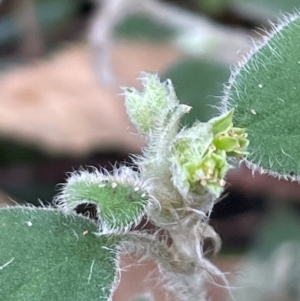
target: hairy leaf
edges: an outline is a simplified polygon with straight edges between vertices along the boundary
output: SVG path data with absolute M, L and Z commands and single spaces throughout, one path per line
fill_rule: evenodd
M 231 79 L 226 101 L 228 101 L 230 108 L 234 106 L 235 110 L 233 122 L 236 126 L 246 128 L 250 143 L 248 148 L 249 154 L 248 160 L 264 169 L 272 171 L 276 174 L 291 177 L 300 175 L 300 158 L 299 145 L 300 125 L 299 121 L 300 113 L 300 103 L 299 99 L 300 87 L 299 81 L 300 67 L 300 16 L 292 16 L 282 25 L 278 27 L 269 40 L 255 52 L 249 59 L 235 74 Z
M 68 301 L 103 301 L 110 300 L 111 292 L 115 282 L 116 272 L 116 242 L 109 238 L 103 236 L 99 237 L 94 234 L 97 228 L 93 222 L 80 216 L 68 216 L 57 210 L 25 208 L 14 208 L 0 209 L 0 300 L 11 301 L 56 301 L 61 300 Z
M 67 211 L 73 210 L 79 205 L 89 203 L 95 204 L 97 208 L 97 215 L 100 225 L 98 232 L 104 234 L 120 232 L 125 232 L 135 225 L 139 223 L 149 205 L 149 194 L 145 191 L 137 173 L 127 167 L 123 167 L 115 171 L 115 175 L 111 175 L 106 172 L 104 173 L 97 171 L 91 173 L 84 171 L 72 174 L 63 188 L 61 193 L 57 198 L 62 207 Z

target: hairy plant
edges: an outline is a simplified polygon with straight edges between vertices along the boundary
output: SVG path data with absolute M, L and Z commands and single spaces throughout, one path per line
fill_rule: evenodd
M 196 122 L 190 127 L 180 127 L 181 117 L 190 111 L 191 107 L 179 103 L 170 79 L 162 83 L 156 75 L 144 73 L 140 78 L 144 87 L 142 92 L 132 88 L 124 88 L 125 103 L 128 115 L 140 134 L 145 138 L 146 146 L 140 155 L 133 157 L 135 168 L 121 166 L 110 173 L 104 170 L 90 172 L 83 170 L 71 173 L 56 199 L 57 208 L 9 207 L 0 209 L 0 300 L 84 300 L 110 300 L 119 280 L 119 258 L 122 253 L 135 253 L 155 260 L 161 271 L 161 276 L 167 288 L 174 292 L 179 300 L 206 300 L 205 282 L 220 276 L 226 286 L 226 277 L 205 257 L 203 246 L 205 239 L 213 241 L 215 252 L 220 248 L 220 239 L 208 222 L 210 212 L 224 189 L 226 173 L 231 167 L 229 158 L 245 159 L 249 166 L 262 172 L 268 172 L 279 177 L 298 179 L 300 172 L 300 154 L 297 150 L 299 130 L 298 74 L 300 66 L 300 17 L 296 14 L 285 19 L 261 45 L 255 48 L 251 54 L 233 73 L 223 99 L 220 116 L 213 118 L 207 122 Z M 76 206 L 93 203 L 97 212 L 95 220 L 75 214 Z M 158 230 L 154 233 L 134 229 L 144 217 Z

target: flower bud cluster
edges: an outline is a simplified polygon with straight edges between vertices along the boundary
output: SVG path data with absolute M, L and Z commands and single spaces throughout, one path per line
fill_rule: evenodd
M 245 129 L 233 127 L 232 120 L 233 110 L 224 114 L 205 123 L 197 123 L 190 128 L 181 130 L 176 137 L 172 147 L 172 155 L 171 159 L 172 165 L 173 181 L 182 195 L 186 195 L 190 192 L 199 192 L 199 190 L 206 188 L 217 197 L 221 195 L 225 182 L 224 177 L 231 166 L 227 161 L 227 156 L 240 157 L 247 154 L 246 149 L 248 145 L 247 135 Z

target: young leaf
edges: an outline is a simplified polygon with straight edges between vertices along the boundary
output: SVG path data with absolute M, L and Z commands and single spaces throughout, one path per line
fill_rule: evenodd
M 59 300 L 72 301 L 94 301 L 99 300 L 106 301 L 111 300 L 111 296 L 116 280 L 116 241 L 104 236 L 98 237 L 94 233 L 98 229 L 93 222 L 81 216 L 69 215 L 64 215 L 61 211 L 48 209 L 39 209 L 14 207 L 1 209 L 0 210 L 0 299 L 7 301 L 41 301 L 55 301 Z
M 272 36 L 262 46 L 255 50 L 248 60 L 235 73 L 231 78 L 225 101 L 227 106 L 235 108 L 233 123 L 242 128 L 246 128 L 250 143 L 248 149 L 249 153 L 248 160 L 253 166 L 260 166 L 263 170 L 270 170 L 274 174 L 288 177 L 295 175 L 299 177 L 300 173 L 300 162 L 299 141 L 300 127 L 299 118 L 300 106 L 299 97 L 300 87 L 299 83 L 300 65 L 300 20 L 299 15 L 294 15 L 282 24 L 277 26 Z
M 142 184 L 139 180 L 139 175 L 131 169 L 126 167 L 123 167 L 115 171 L 115 175 L 111 175 L 107 172 L 102 172 L 96 171 L 92 173 L 84 171 L 72 174 L 63 188 L 61 193 L 57 198 L 58 203 L 67 211 L 71 211 L 81 204 L 92 203 L 96 205 L 97 209 L 97 215 L 100 225 L 98 232 L 102 234 L 106 234 L 120 232 L 125 232 L 130 229 L 133 225 L 138 224 L 145 213 L 150 204 L 149 195 L 145 190 Z
M 176 95 L 171 81 L 160 82 L 159 76 L 148 73 L 144 73 L 140 79 L 145 89 L 141 92 L 133 88 L 124 89 L 126 112 L 135 126 L 143 135 L 147 135 L 155 131 L 161 131 L 167 127 L 170 123 L 170 120 L 178 113 L 178 120 L 191 109 L 185 105 L 180 105 Z

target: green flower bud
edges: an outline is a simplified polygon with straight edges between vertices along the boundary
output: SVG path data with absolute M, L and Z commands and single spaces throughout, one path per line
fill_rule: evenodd
M 173 184 L 184 197 L 190 192 L 201 193 L 205 188 L 218 197 L 221 193 L 225 184 L 224 177 L 231 166 L 227 163 L 227 156 L 240 157 L 247 154 L 246 149 L 248 145 L 247 135 L 244 129 L 238 128 L 234 128 L 232 122 L 233 110 L 232 110 L 216 118 L 211 119 L 208 123 L 197 123 L 192 127 L 187 129 L 183 129 L 176 137 L 171 150 L 172 155 L 171 160 L 172 164 L 171 169 L 173 177 Z
M 232 119 L 234 111 L 233 109 L 226 113 L 216 118 L 211 119 L 208 123 L 211 123 L 213 127 L 214 140 L 213 142 L 214 146 L 218 149 L 225 150 L 228 156 L 232 156 L 237 158 L 241 158 L 243 156 L 249 154 L 246 150 L 248 146 L 249 142 L 247 138 L 247 134 L 244 128 L 239 128 L 233 127 Z
M 206 177 L 208 170 L 214 170 L 215 163 L 206 156 L 204 155 L 209 155 L 209 148 L 213 141 L 212 125 L 208 123 L 198 123 L 190 128 L 182 129 L 177 135 L 171 148 L 171 164 L 172 180 L 174 185 L 184 197 L 191 191 L 196 191 L 199 185 L 200 179 L 204 179 Z

